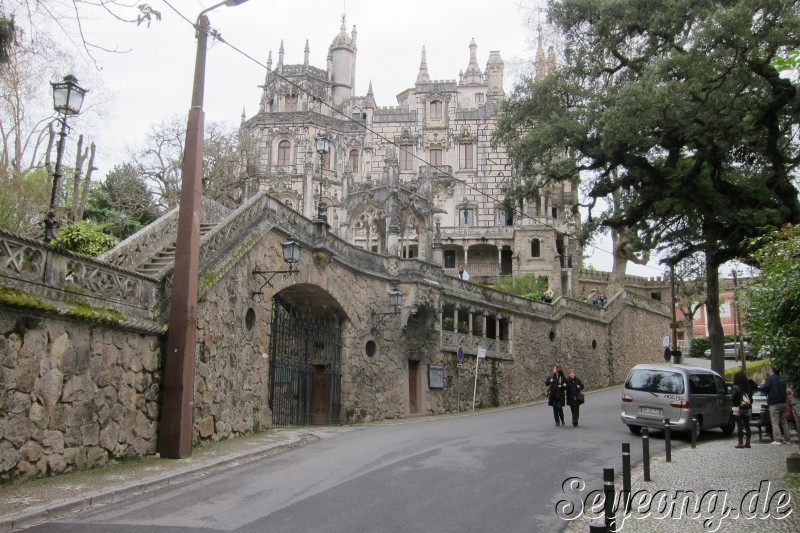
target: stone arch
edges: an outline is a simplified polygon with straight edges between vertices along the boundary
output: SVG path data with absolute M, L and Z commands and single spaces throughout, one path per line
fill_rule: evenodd
M 269 362 L 269 405 L 272 412 L 272 424 L 277 427 L 340 424 L 342 373 L 343 330 L 347 316 L 341 305 L 327 292 L 318 286 L 310 284 L 294 284 L 274 294 L 272 308 Z

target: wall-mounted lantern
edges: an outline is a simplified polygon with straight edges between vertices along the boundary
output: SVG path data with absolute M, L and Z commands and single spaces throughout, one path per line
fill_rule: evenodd
M 381 325 L 382 326 L 386 317 L 396 315 L 399 313 L 399 309 L 402 303 L 403 295 L 399 290 L 394 288 L 388 292 L 390 304 L 393 308 L 393 311 L 387 312 L 378 312 L 372 311 L 371 314 L 372 319 L 375 323 L 371 330 L 374 335 Z
M 286 270 L 263 271 L 256 265 L 252 272 L 253 276 L 261 276 L 264 281 L 258 291 L 254 291 L 252 294 L 253 297 L 263 295 L 262 289 L 268 285 L 272 288 L 271 281 L 277 274 L 282 274 L 285 280 L 291 275 L 300 271 L 293 267 L 300 259 L 301 246 L 292 237 L 288 241 L 282 244 L 283 259 L 290 267 Z

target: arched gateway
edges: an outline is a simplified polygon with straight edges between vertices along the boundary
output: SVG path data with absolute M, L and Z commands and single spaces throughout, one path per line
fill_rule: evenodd
M 293 286 L 279 293 L 273 298 L 269 366 L 269 405 L 272 412 L 272 422 L 275 427 L 339 424 L 341 407 L 342 354 L 342 313 L 335 301 L 326 293 L 312 286 Z

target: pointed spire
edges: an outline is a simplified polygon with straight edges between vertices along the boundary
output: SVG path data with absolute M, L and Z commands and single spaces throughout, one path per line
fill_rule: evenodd
M 374 109 L 378 107 L 377 106 L 374 96 L 372 82 L 370 79 L 368 91 L 366 97 L 365 107 Z
M 243 109 L 241 117 L 241 124 L 244 124 L 246 120 L 246 115 L 245 108 L 243 105 Z
M 309 53 L 310 55 L 309 41 L 307 38 L 306 40 L 304 52 L 304 65 L 307 66 L 309 65 Z
M 425 46 L 422 47 L 420 68 L 416 82 L 417 84 L 430 82 L 430 79 L 427 68 L 426 55 L 426 51 Z
M 535 79 L 538 80 L 542 78 L 546 75 L 546 60 L 543 42 L 542 28 L 540 24 L 537 30 L 538 34 L 537 41 L 537 50 L 535 62 Z
M 483 83 L 483 74 L 477 62 L 477 45 L 473 37 L 469 46 L 470 50 L 470 58 L 468 66 L 464 75 L 464 84 L 478 84 Z
M 278 65 L 281 66 L 284 64 L 284 42 L 282 38 L 280 46 L 279 51 Z
M 270 49 L 268 56 L 267 66 L 267 70 L 270 71 L 272 70 L 272 52 Z

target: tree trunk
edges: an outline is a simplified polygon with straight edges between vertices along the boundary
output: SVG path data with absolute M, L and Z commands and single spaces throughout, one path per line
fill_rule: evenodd
M 88 154 L 88 149 L 84 150 L 83 147 L 83 135 L 80 135 L 78 141 L 76 157 L 75 170 L 73 178 L 72 205 L 70 213 L 70 218 L 71 222 L 76 222 L 79 201 L 80 197 L 80 188 L 83 166 Z
M 724 331 L 722 326 L 719 308 L 719 265 L 717 259 L 712 254 L 706 253 L 706 310 L 711 356 L 711 369 L 723 376 L 724 372 Z
M 91 184 L 91 177 L 93 172 L 96 168 L 94 164 L 96 149 L 95 143 L 91 143 L 90 148 L 90 154 L 87 167 L 87 172 L 84 181 L 80 202 L 75 220 L 82 220 L 86 205 L 88 200 L 88 196 Z
M 623 289 L 624 285 L 628 259 L 625 250 L 627 239 L 623 231 L 619 231 L 615 229 L 611 229 L 611 241 L 613 253 L 613 262 L 606 289 L 606 293 L 609 298 L 614 296 Z

